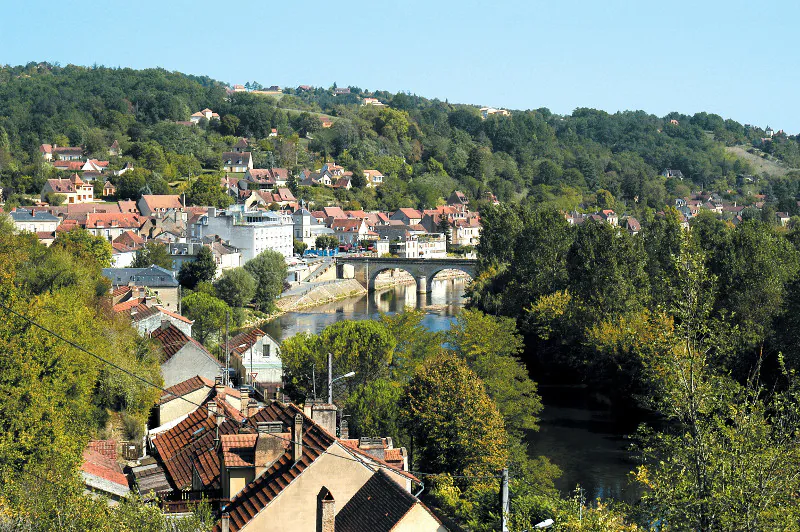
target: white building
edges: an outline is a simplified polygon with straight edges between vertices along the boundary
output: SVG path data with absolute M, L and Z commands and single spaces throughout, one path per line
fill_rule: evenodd
M 10 218 L 18 229 L 22 231 L 36 232 L 46 232 L 50 233 L 55 231 L 61 221 L 57 216 L 45 211 L 34 211 L 19 208 L 9 213 Z
M 294 229 L 294 239 L 304 242 L 310 249 L 316 247 L 316 238 L 323 234 L 334 234 L 334 231 L 323 224 L 320 224 L 314 216 L 304 208 L 300 208 L 292 214 Z
M 229 243 L 240 251 L 242 264 L 254 258 L 265 250 L 273 250 L 283 254 L 286 258 L 293 256 L 293 221 L 291 216 L 271 211 L 245 211 L 244 206 L 238 205 L 221 212 L 210 206 L 206 215 L 200 217 L 196 225 L 194 233 L 197 238 L 215 235 Z

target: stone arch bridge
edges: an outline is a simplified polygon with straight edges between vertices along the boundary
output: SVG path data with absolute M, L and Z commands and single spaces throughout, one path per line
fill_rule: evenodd
M 477 264 L 476 259 L 437 258 L 420 259 L 412 258 L 387 258 L 365 257 L 337 257 L 337 277 L 341 278 L 345 277 L 343 266 L 348 265 L 353 267 L 354 278 L 360 282 L 371 292 L 375 290 L 375 280 L 378 274 L 387 270 L 400 269 L 407 271 L 416 279 L 417 293 L 428 293 L 434 277 L 443 270 L 459 270 L 474 278 Z

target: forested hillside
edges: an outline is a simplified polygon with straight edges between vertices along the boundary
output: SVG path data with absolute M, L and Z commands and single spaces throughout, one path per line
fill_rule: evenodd
M 26 66 L 0 68 L 0 180 L 7 194 L 36 194 L 52 170 L 37 163 L 39 144 L 84 145 L 87 155 L 105 158 L 111 141 L 119 140 L 123 155 L 112 163 L 112 168 L 130 160 L 147 175 L 138 175 L 155 193 L 189 176 L 221 169 L 221 152 L 232 146 L 238 136 L 250 137 L 256 167 L 318 168 L 324 160 L 334 160 L 357 175 L 353 191 L 309 190 L 300 196 L 328 203 L 357 201 L 366 209 L 435 205 L 457 188 L 477 199 L 490 190 L 502 201 L 529 196 L 562 209 L 609 207 L 633 213 L 646 209 L 662 209 L 671 199 L 701 188 L 750 202 L 750 194 L 763 192 L 784 210 L 796 212 L 797 176 L 788 169 L 800 166 L 798 139 L 777 131 L 769 141 L 762 141 L 767 132 L 710 114 L 653 116 L 639 110 L 612 114 L 590 109 L 577 109 L 569 116 L 558 116 L 545 109 L 512 111 L 510 116 L 491 115 L 483 119 L 477 106 L 460 105 L 399 93 L 369 92 L 351 86 L 350 94 L 334 95 L 333 89 L 285 89 L 279 98 L 248 92 L 228 93 L 223 82 L 156 69 L 139 70 L 68 66 L 64 67 L 33 63 Z M 726 146 L 742 145 L 762 157 L 769 157 L 785 168 L 790 178 L 759 176 L 757 167 L 725 150 Z M 363 189 L 360 170 L 374 167 L 390 177 L 378 191 Z M 177 124 L 203 108 L 210 108 L 222 118 L 193 127 Z M 659 175 L 666 168 L 681 170 L 686 179 L 666 179 Z M 364 96 L 376 97 L 387 106 L 360 105 Z M 330 117 L 333 127 L 323 128 L 321 116 Z M 741 176 L 753 176 L 745 187 Z M 279 136 L 268 136 L 275 127 Z

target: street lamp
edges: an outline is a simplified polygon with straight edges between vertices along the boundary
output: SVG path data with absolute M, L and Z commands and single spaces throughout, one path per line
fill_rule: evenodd
M 332 377 L 332 353 L 328 353 L 328 404 L 333 404 L 333 383 L 339 380 L 352 377 L 356 374 L 354 371 L 349 372 L 343 375 L 339 376 L 335 378 Z

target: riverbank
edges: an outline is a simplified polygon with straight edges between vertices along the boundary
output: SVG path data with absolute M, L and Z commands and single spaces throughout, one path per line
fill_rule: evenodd
M 311 308 L 328 303 L 356 296 L 362 295 L 367 293 L 366 288 L 357 281 L 353 279 L 341 279 L 334 282 L 328 282 L 312 288 L 307 292 L 298 296 L 290 296 L 279 299 L 276 304 L 281 313 Z

